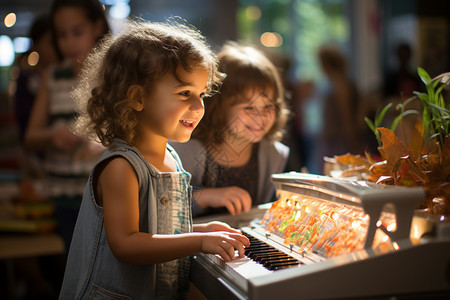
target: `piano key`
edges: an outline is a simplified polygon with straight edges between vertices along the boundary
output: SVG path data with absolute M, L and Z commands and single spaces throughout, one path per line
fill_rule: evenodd
M 285 259 L 289 257 L 287 255 L 283 253 L 279 253 L 279 254 L 264 256 L 258 257 L 257 261 L 259 261 L 261 263 L 269 262 L 271 261 Z
M 251 258 L 256 256 L 265 255 L 272 253 L 280 252 L 276 249 L 267 249 L 265 250 L 257 250 L 249 251 L 246 255 L 250 257 Z
M 270 264 L 268 268 L 269 270 L 273 270 L 274 271 L 286 268 L 297 266 L 299 265 L 299 261 L 295 262 L 291 261 L 293 262 L 282 262 L 274 264 Z
M 255 261 L 262 263 L 265 261 L 276 258 L 284 257 L 287 255 L 284 253 L 279 251 L 276 253 L 270 253 L 265 256 L 259 256 L 255 257 Z

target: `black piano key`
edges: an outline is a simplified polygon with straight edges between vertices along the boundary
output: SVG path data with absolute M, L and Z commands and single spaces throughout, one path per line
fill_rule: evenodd
M 264 265 L 264 266 L 269 268 L 274 265 L 285 264 L 295 263 L 299 263 L 299 261 L 293 258 L 286 257 L 282 258 L 269 260 L 262 264 Z
M 253 251 L 249 252 L 248 257 L 253 258 L 255 261 L 257 257 L 264 256 L 262 257 L 269 255 L 267 254 L 278 252 L 278 250 L 274 249 L 270 249 L 272 250 L 262 251 Z
M 274 249 L 275 249 L 275 248 L 268 245 L 264 246 L 254 247 L 249 247 L 245 248 L 245 253 L 246 255 L 252 252 L 261 251 L 268 251 Z
M 290 262 L 283 262 L 272 264 L 270 264 L 269 268 L 268 266 L 269 270 L 278 270 L 284 268 L 298 266 L 299 264 L 299 262 L 297 261 L 292 261 Z
M 262 263 L 264 263 L 264 262 L 276 259 L 284 258 L 288 257 L 285 253 L 278 251 L 278 253 L 271 253 L 265 256 L 256 257 L 258 258 L 256 260 Z
M 291 265 L 284 265 L 274 266 L 271 270 L 275 271 L 283 269 L 291 268 L 300 266 L 302 264 L 293 264 Z
M 267 255 L 262 255 L 255 257 L 254 261 L 261 262 L 261 263 L 268 260 L 278 258 L 287 256 L 282 252 L 278 251 L 277 252 L 269 253 L 265 254 Z
M 250 243 L 250 245 L 246 248 L 250 248 L 263 247 L 270 247 L 272 246 L 265 244 L 267 243 Z
M 279 250 L 275 249 L 276 248 L 258 248 L 256 249 L 252 249 L 247 252 L 247 255 L 252 255 L 262 253 L 271 253 Z

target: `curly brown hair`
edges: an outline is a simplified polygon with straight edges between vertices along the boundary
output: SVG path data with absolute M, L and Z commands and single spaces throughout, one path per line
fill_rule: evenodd
M 278 141 L 282 140 L 284 132 L 284 128 L 290 112 L 286 107 L 284 90 L 280 76 L 274 64 L 260 51 L 253 47 L 249 46 L 241 45 L 235 42 L 230 41 L 225 43 L 218 55 L 219 59 L 219 71 L 225 73 L 226 77 L 223 81 L 219 93 L 217 93 L 209 99 L 205 101 L 205 115 L 193 133 L 193 137 L 199 140 L 204 144 L 211 142 L 218 144 L 223 143 L 221 134 L 226 128 L 229 117 L 227 113 L 232 106 L 248 101 L 248 92 L 266 91 L 273 91 L 274 102 L 276 110 L 276 114 L 275 121 L 271 129 L 266 133 L 265 138 L 274 141 Z
M 208 71 L 209 77 L 207 86 L 209 95 L 213 94 L 218 88 L 222 75 L 218 70 L 217 58 L 199 31 L 194 28 L 174 20 L 166 23 L 154 23 L 133 20 L 128 22 L 123 31 L 117 37 L 109 36 L 88 57 L 83 67 L 82 80 L 75 90 L 73 95 L 79 104 L 81 112 L 76 125 L 77 133 L 83 133 L 107 146 L 116 138 L 121 139 L 132 145 L 138 131 L 138 121 L 137 112 L 133 109 L 134 99 L 130 87 L 138 85 L 142 87 L 145 92 L 149 92 L 161 77 L 170 72 L 177 78 L 176 70 L 180 65 L 187 71 L 192 71 L 201 67 Z

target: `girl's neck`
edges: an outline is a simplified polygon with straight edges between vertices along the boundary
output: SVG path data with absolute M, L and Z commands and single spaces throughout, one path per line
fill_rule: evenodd
M 177 170 L 175 161 L 166 148 L 167 144 L 167 139 L 161 138 L 137 138 L 134 145 L 140 152 L 149 163 L 161 172 L 174 172 Z

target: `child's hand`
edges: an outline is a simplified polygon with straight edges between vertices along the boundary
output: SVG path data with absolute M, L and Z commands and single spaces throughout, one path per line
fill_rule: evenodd
M 201 252 L 209 254 L 216 254 L 220 256 L 224 261 L 230 261 L 234 259 L 236 254 L 235 251 L 236 249 L 240 258 L 244 256 L 245 247 L 248 247 L 250 243 L 248 238 L 239 233 L 224 232 L 222 231 L 220 232 L 216 232 L 204 233 L 201 245 Z
M 248 192 L 240 187 L 234 186 L 229 187 L 213 188 L 207 188 L 197 191 L 194 195 L 195 200 L 196 200 L 200 207 L 211 207 L 215 208 L 220 207 L 226 207 L 231 215 L 236 215 L 242 212 L 247 212 L 251 209 L 252 200 Z
M 209 223 L 195 224 L 194 227 L 194 231 L 199 232 L 206 232 L 223 231 L 240 234 L 241 232 L 238 230 L 231 227 L 227 224 L 223 222 L 217 221 L 207 222 Z

